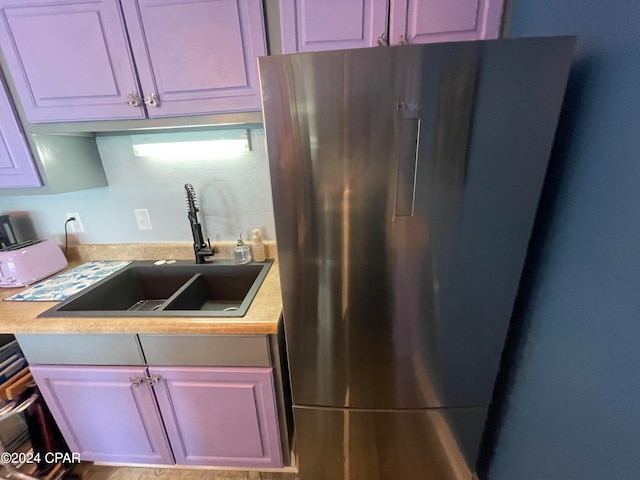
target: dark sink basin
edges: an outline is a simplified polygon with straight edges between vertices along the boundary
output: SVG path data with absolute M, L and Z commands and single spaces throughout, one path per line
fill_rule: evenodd
M 200 317 L 240 317 L 244 316 L 271 266 L 271 262 L 237 265 L 230 261 L 219 260 L 208 264 L 197 265 L 191 262 L 181 261 L 174 264 L 155 265 L 149 261 L 134 262 L 123 269 L 109 276 L 39 315 L 41 317 L 112 317 L 116 316 L 131 317 L 193 316 Z

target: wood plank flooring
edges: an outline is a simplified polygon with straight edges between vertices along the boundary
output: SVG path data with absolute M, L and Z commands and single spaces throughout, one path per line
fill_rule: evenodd
M 172 468 L 119 467 L 106 466 L 83 462 L 74 468 L 73 473 L 77 475 L 83 480 L 297 480 L 297 474 L 293 473 L 260 472 L 254 471 L 194 469 Z

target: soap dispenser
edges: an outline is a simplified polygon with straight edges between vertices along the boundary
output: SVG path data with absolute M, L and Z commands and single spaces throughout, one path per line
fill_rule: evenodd
M 252 242 L 253 246 L 252 245 L 253 251 L 253 259 L 257 262 L 264 262 L 266 258 L 264 245 L 260 235 L 260 229 L 254 229 L 253 232 Z
M 237 264 L 245 264 L 251 262 L 251 254 L 248 246 L 245 245 L 242 239 L 242 234 L 240 234 L 237 242 L 237 246 L 234 249 L 234 259 Z

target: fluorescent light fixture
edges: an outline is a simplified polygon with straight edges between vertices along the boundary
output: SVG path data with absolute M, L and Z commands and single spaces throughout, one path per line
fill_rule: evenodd
M 229 130 L 219 130 L 165 133 L 130 134 L 134 155 L 140 157 L 155 157 L 181 159 L 220 157 L 227 157 L 251 151 L 249 129 L 233 129 Z

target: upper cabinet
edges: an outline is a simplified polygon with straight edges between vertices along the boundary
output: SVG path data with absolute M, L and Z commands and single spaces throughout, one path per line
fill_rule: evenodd
M 260 104 L 256 57 L 266 54 L 262 4 L 259 0 L 93 0 L 0 0 L 0 45 L 27 118 L 31 122 L 50 122 L 129 119 L 259 110 Z
M 148 116 L 153 117 L 260 110 L 261 106 L 256 57 L 266 55 L 266 48 L 262 4 L 261 0 L 139 0 L 135 1 L 125 0 L 122 4 Z
M 280 0 L 280 17 L 282 41 L 282 53 L 293 53 L 368 47 L 376 45 L 379 37 L 385 38 L 387 27 L 387 0 L 325 0 L 321 1 L 313 0 Z
M 444 42 L 455 41 L 489 39 L 495 39 L 499 37 L 500 33 L 504 0 L 391 0 L 390 5 L 389 39 L 391 44 Z
M 51 194 L 97 187 L 106 185 L 107 181 L 94 137 L 68 135 L 52 136 L 28 135 L 23 131 L 3 80 L 0 75 L 0 195 L 21 194 Z
M 0 188 L 15 187 L 33 187 L 42 185 L 39 175 L 28 145 L 17 120 L 1 77 L 0 78 Z
M 27 118 L 31 122 L 97 119 L 144 118 L 144 108 L 130 106 L 127 102 L 128 95 L 138 95 L 137 79 L 126 39 L 126 33 L 117 0 L 88 1 L 78 0 L 57 1 L 35 0 L 8 0 L 1 2 L 0 45 Z
M 320 2 L 312 0 L 280 0 L 281 37 L 283 53 L 290 53 L 365 47 L 390 44 L 423 43 L 499 38 L 504 0 L 328 0 Z

